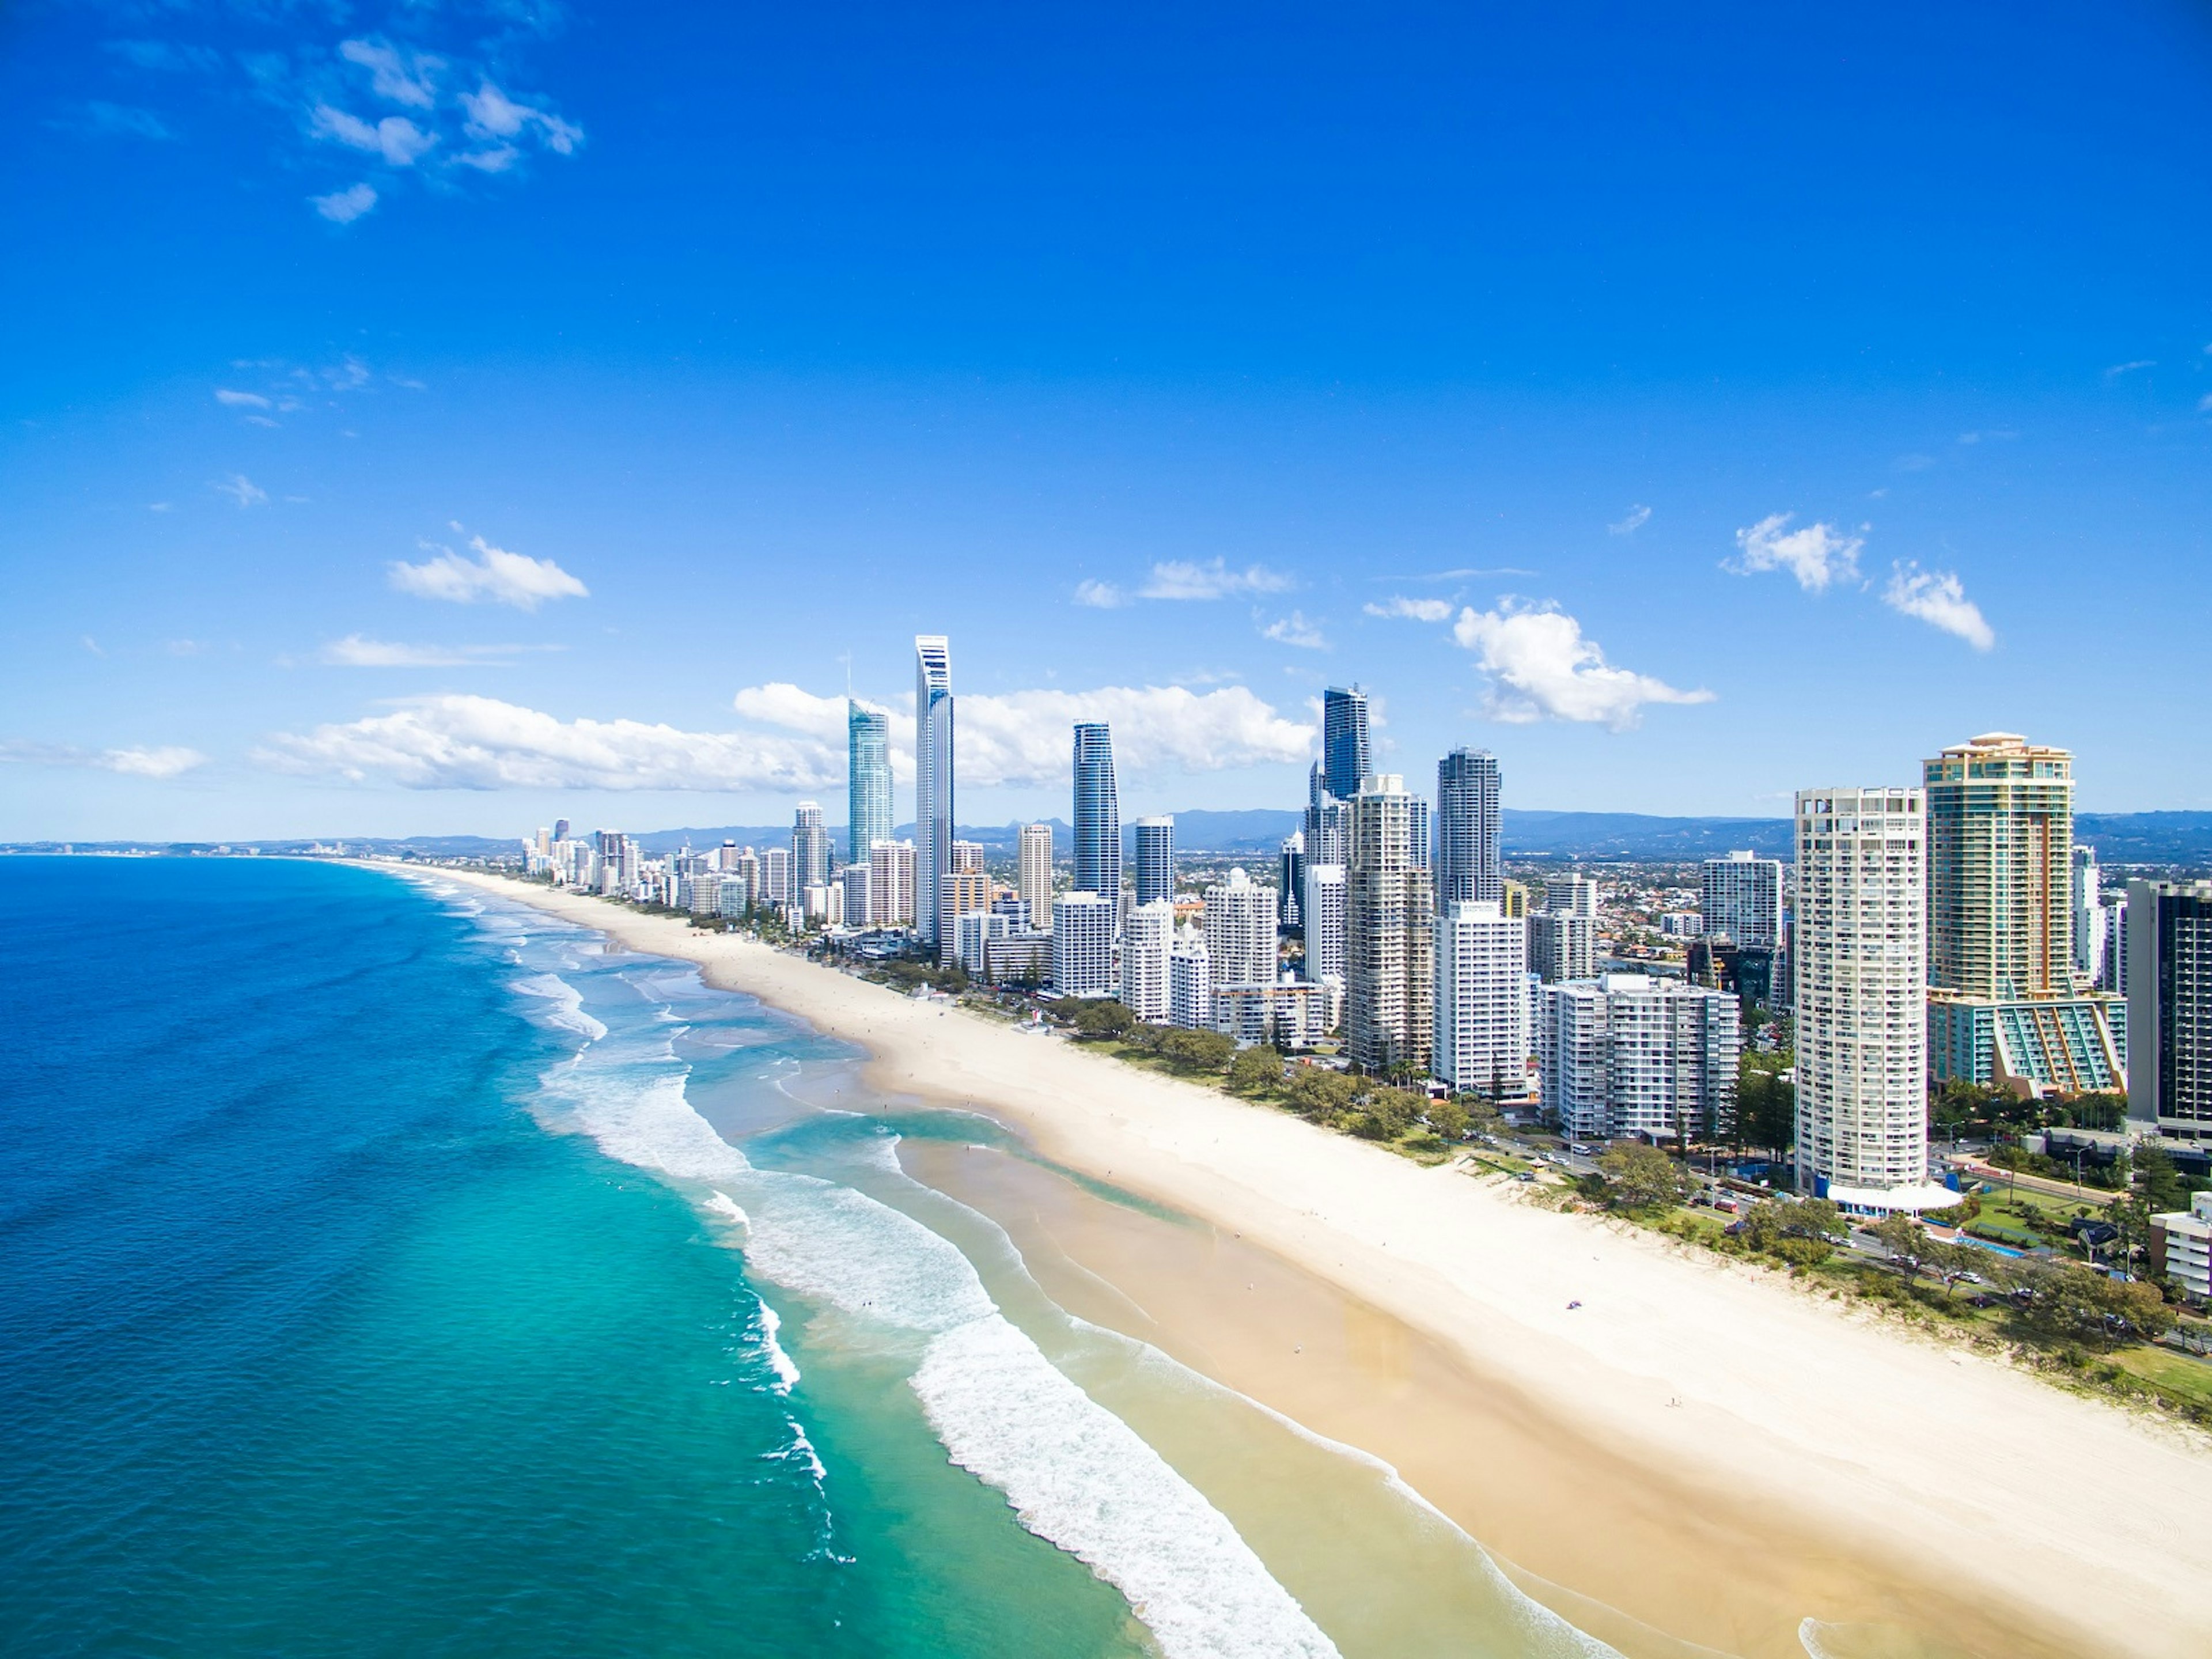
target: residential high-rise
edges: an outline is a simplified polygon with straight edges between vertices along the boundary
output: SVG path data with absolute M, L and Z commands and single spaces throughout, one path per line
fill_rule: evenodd
M 989 911 L 993 889 L 990 878 L 980 870 L 953 870 L 946 872 L 939 878 L 937 957 L 941 964 L 954 961 L 957 945 L 954 925 L 960 917 L 974 913 Z
M 1317 763 L 1310 770 L 1309 783 L 1309 803 L 1301 832 L 1304 854 L 1307 863 L 1344 864 L 1349 832 L 1349 801 L 1335 797 L 1328 787 L 1324 769 Z
M 1528 1003 L 1526 985 L 1526 925 L 1504 915 L 1497 901 L 1461 900 L 1443 907 L 1435 920 L 1433 1075 L 1457 1091 L 1477 1092 L 1494 1101 L 1525 1097 L 1529 1043 Z
M 1740 1048 L 1740 1009 L 1735 995 L 1684 982 L 1633 974 L 1617 974 L 1542 987 L 1536 1036 L 1545 1108 L 1571 1138 L 1590 1141 L 1638 1135 L 1660 1139 L 1692 1133 L 1707 1136 L 1725 1132 L 1733 1119 Z
M 2124 1085 L 2125 1012 L 2114 999 L 2075 992 L 2076 883 L 2085 872 L 2094 888 L 2094 858 L 2084 873 L 2073 858 L 2071 755 L 2010 733 L 1990 733 L 1945 750 L 1923 765 L 1928 825 L 1928 896 L 1930 946 L 1927 1009 L 1931 1075 L 2042 1094 L 2116 1091 Z
M 1278 890 L 1280 895 L 1280 924 L 1285 930 L 1303 929 L 1304 855 L 1304 831 L 1299 830 L 1283 840 L 1279 847 Z
M 951 868 L 951 847 L 955 821 L 954 781 L 954 701 L 950 683 L 949 641 L 945 636 L 916 635 L 916 866 L 915 921 L 923 942 L 936 945 L 939 912 L 939 884 Z
M 1085 890 L 1059 895 L 1053 902 L 1052 975 L 1054 990 L 1064 995 L 1076 997 L 1112 996 L 1115 989 L 1114 935 L 1117 904 L 1100 894 Z
M 1955 1202 L 1955 1195 L 1928 1183 L 1926 1142 L 1926 821 L 1922 793 L 1915 788 L 1830 787 L 1800 792 L 1796 799 L 1796 893 L 1793 944 L 1796 1010 L 1796 1164 L 1798 1188 L 1866 1211 L 1913 1210 Z
M 1134 902 L 1139 906 L 1158 901 L 1173 901 L 1174 889 L 1173 817 L 1157 816 L 1139 818 L 1133 826 L 1133 869 Z
M 2073 970 L 2094 983 L 2100 975 L 2103 957 L 2104 924 L 2100 874 L 2094 847 L 2078 842 L 2072 847 L 2070 892 L 2070 938 Z
M 870 848 L 869 919 L 873 927 L 913 927 L 916 920 L 918 853 L 911 842 L 878 841 Z
M 1455 749 L 1438 763 L 1436 874 L 1439 915 L 1462 902 L 1502 904 L 1504 883 L 1501 854 L 1500 769 L 1496 757 L 1490 751 L 1463 747 Z
M 1121 955 L 1121 1000 L 1141 1020 L 1152 1024 L 1166 1024 L 1171 1011 L 1170 959 L 1175 933 L 1174 905 L 1164 898 L 1137 903 L 1131 911 L 1124 931 Z
M 951 872 L 978 874 L 984 871 L 985 848 L 980 842 L 956 838 L 951 842 Z
M 872 874 L 872 856 L 865 856 L 846 865 L 839 877 L 843 887 L 843 917 L 848 925 L 855 928 L 866 928 L 874 925 L 874 908 L 871 887 Z
M 1170 983 L 1170 1023 L 1184 1029 L 1211 1030 L 1214 1024 L 1210 961 L 1201 940 L 1181 935 L 1171 945 L 1169 964 Z
M 758 888 L 763 902 L 772 906 L 787 906 L 798 902 L 799 890 L 793 879 L 793 860 L 790 850 L 783 848 L 767 848 L 760 854 L 760 878 Z
M 1345 984 L 1346 912 L 1346 867 L 1341 864 L 1308 864 L 1304 870 L 1304 882 L 1301 904 L 1305 945 L 1305 978 L 1315 982 L 1332 981 L 1340 986 Z
M 888 716 L 848 698 L 848 864 L 866 864 L 873 842 L 891 838 L 894 828 L 893 785 L 890 756 Z
M 1545 909 L 1587 917 L 1594 921 L 1598 914 L 1599 895 L 1596 881 L 1577 873 L 1547 878 L 1545 884 Z
M 1073 725 L 1073 787 L 1074 890 L 1100 893 L 1119 907 L 1121 882 L 1121 839 L 1109 727 L 1103 722 L 1079 722 Z
M 570 821 L 563 817 L 556 819 L 551 836 L 556 842 L 570 839 Z
M 1053 830 L 1048 823 L 1034 823 L 1024 826 L 1019 834 L 1018 856 L 1018 890 L 1027 908 L 1030 927 L 1042 929 L 1049 926 L 1053 876 Z
M 2212 1138 L 2212 881 L 2133 880 L 2129 882 L 2125 928 L 2129 1063 L 2127 1095 L 2130 1118 L 2167 1135 L 2196 1139 Z
M 1245 869 L 1233 868 L 1225 882 L 1210 884 L 1204 891 L 1203 931 L 1215 993 L 1226 986 L 1273 983 L 1278 976 L 1278 890 L 1252 883 Z
M 1589 979 L 1596 973 L 1595 918 L 1575 910 L 1547 908 L 1527 918 L 1530 969 L 1546 984 Z
M 1407 792 L 1399 775 L 1370 775 L 1351 802 L 1350 859 L 1347 864 L 1345 1035 L 1352 1060 L 1373 1073 L 1407 1064 L 1425 1075 L 1429 1066 L 1432 1034 L 1433 964 L 1432 889 L 1425 854 L 1415 848 L 1417 798 Z
M 793 882 L 795 889 L 802 893 L 806 887 L 827 884 L 830 861 L 830 844 L 818 803 L 802 800 L 796 809 L 792 836 Z
M 1759 858 L 1747 849 L 1705 860 L 1701 866 L 1701 910 L 1703 931 L 1708 937 L 1724 933 L 1740 949 L 1773 951 L 1780 946 L 1783 914 L 1783 870 L 1779 860 Z
M 1368 696 L 1355 684 L 1348 688 L 1328 687 L 1323 696 L 1323 776 L 1328 791 L 1340 801 L 1350 802 L 1358 793 L 1370 768 Z

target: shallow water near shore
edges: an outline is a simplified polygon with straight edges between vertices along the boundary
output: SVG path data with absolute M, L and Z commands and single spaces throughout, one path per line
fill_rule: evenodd
M 0 1511 L 0 1594 L 27 1651 L 482 1651 L 1134 1655 L 1602 1655 L 1670 1659 L 1708 1652 L 1503 1566 L 1376 1462 L 1307 1432 L 1151 1342 L 1127 1287 L 1084 1272 L 953 1175 L 963 1158 L 1018 1166 L 1033 1217 L 1104 1205 L 1200 1252 L 1204 1229 L 1040 1162 L 987 1120 L 867 1097 L 854 1050 L 678 964 L 451 884 L 297 863 L 0 860 L 0 891 L 24 945 L 28 1042 L 8 1066 L 0 1212 L 0 1451 L 19 1477 Z M 1899 1632 L 1814 1630 L 1806 1652 L 1926 1657 Z

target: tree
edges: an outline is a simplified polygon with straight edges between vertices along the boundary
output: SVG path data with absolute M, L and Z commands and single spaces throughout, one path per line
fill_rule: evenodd
M 1381 1088 L 1371 1092 L 1365 1104 L 1365 1115 L 1381 1139 L 1395 1139 L 1408 1132 L 1413 1126 L 1425 1102 L 1425 1097 L 1409 1091 Z
M 1909 1217 L 1899 1212 L 1885 1217 L 1872 1231 L 1875 1239 L 1890 1253 L 1891 1261 L 1908 1284 L 1913 1282 L 1927 1265 L 1926 1254 L 1929 1241 L 1923 1230 Z
M 1172 1030 L 1158 1040 L 1158 1052 L 1172 1063 L 1182 1068 L 1218 1073 L 1226 1066 L 1236 1052 L 1234 1040 L 1218 1032 L 1188 1030 Z
M 1255 1048 L 1237 1051 L 1230 1061 L 1228 1070 L 1228 1086 L 1233 1092 L 1248 1097 L 1256 1097 L 1279 1089 L 1283 1082 L 1281 1057 L 1270 1048 Z
M 1301 1116 L 1323 1122 L 1349 1109 L 1357 1098 L 1360 1086 L 1356 1080 L 1342 1073 L 1317 1067 L 1301 1067 L 1293 1077 L 1286 1091 L 1289 1108 Z
M 1783 1080 L 1773 1066 L 1774 1056 L 1745 1056 L 1741 1064 L 1734 1134 L 1735 1144 L 1759 1147 L 1778 1154 L 1786 1150 L 1795 1139 L 1795 1092 L 1793 1085 Z
M 1129 1032 L 1137 1024 L 1135 1015 L 1127 1006 L 1115 1000 L 1098 998 L 1078 1001 L 1067 1016 L 1069 1022 L 1082 1036 L 1091 1038 L 1116 1037 Z
M 1968 1245 L 1927 1238 L 1919 1248 L 1920 1266 L 1938 1277 L 1948 1297 L 1956 1282 L 1975 1270 L 1978 1263 L 1988 1260 L 1988 1254 Z
M 1464 1139 L 1469 1130 L 1469 1113 L 1455 1098 L 1431 1103 L 1426 1112 L 1428 1124 L 1437 1133 L 1449 1140 L 1457 1141 Z
M 2189 1202 L 2189 1188 L 2178 1172 L 2169 1154 L 2154 1145 L 2143 1144 L 2137 1148 L 2134 1160 L 2136 1187 L 2150 1213 L 2166 1213 L 2186 1209 Z
M 1503 1124 L 1503 1119 L 1497 1107 L 1490 1101 L 1478 1095 L 1462 1093 L 1454 1097 L 1454 1100 L 1467 1115 L 1468 1133 L 1490 1134 L 1497 1133 Z
M 1689 1180 L 1680 1166 L 1658 1148 L 1638 1141 L 1624 1140 L 1614 1143 L 1598 1158 L 1599 1167 L 1609 1182 L 1609 1194 L 1619 1208 L 1642 1209 L 1679 1201 L 1688 1192 Z

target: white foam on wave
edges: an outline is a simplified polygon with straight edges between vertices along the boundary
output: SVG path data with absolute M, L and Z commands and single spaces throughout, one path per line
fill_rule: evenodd
M 781 1318 L 775 1309 L 764 1300 L 758 1300 L 758 1312 L 765 1354 L 780 1383 L 775 1391 L 787 1395 L 800 1378 L 801 1371 L 780 1343 Z
M 721 1191 L 714 1189 L 703 1201 L 703 1207 L 715 1218 L 735 1225 L 750 1227 L 750 1218 L 744 1210 Z
M 580 992 L 556 975 L 548 973 L 531 975 L 511 981 L 511 989 L 556 1006 L 544 1015 L 550 1024 L 580 1033 L 593 1042 L 607 1036 L 609 1029 L 600 1021 L 583 1011 Z

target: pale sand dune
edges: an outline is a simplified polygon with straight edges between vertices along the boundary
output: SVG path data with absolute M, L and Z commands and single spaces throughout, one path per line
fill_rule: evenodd
M 2065 1394 L 2008 1367 L 1842 1312 L 1764 1273 L 1588 1218 L 1547 1212 L 1450 1170 L 1428 1170 L 1288 1117 L 938 1005 L 923 1003 L 764 946 L 517 882 L 455 876 L 611 935 L 630 948 L 699 963 L 711 983 L 753 994 L 872 1052 L 871 1080 L 884 1090 L 981 1109 L 1018 1127 L 1046 1154 L 1261 1245 L 1408 1328 L 1465 1366 L 1474 1411 L 1545 1440 L 1541 1456 L 1509 1461 L 1532 1480 L 1586 1442 L 1577 1483 L 1601 1498 L 1574 1519 L 1576 1588 L 1680 1634 L 1701 1601 L 1736 1605 L 1699 1622 L 1769 1652 L 1782 1601 L 1828 1618 L 1924 1615 L 1932 1598 L 1956 1607 L 1942 1634 L 1972 1651 L 2192 1656 L 2211 1652 L 2212 1531 L 2193 1520 L 2212 1486 L 2212 1451 L 2200 1437 Z M 1675 1559 L 1603 1572 L 1608 1533 L 1625 1553 Z M 1442 1467 L 1431 1498 L 1471 1526 Z M 1310 1374 L 1273 1403 L 1316 1395 Z M 1789 1559 L 1758 1561 L 1762 1538 Z M 1521 1566 L 1554 1577 L 1516 1547 Z

